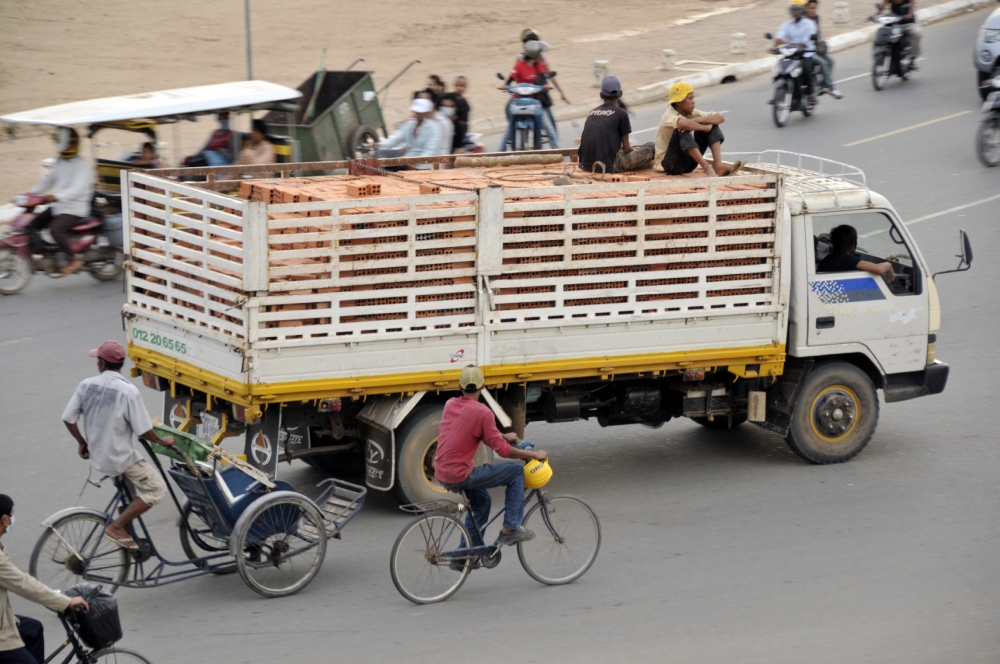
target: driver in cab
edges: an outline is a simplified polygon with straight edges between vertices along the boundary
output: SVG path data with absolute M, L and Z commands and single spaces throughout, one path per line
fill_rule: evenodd
M 823 273 L 842 272 L 858 270 L 865 271 L 875 275 L 881 276 L 886 283 L 891 283 L 895 277 L 891 262 L 875 263 L 867 261 L 856 255 L 858 235 L 855 228 L 846 224 L 835 227 L 831 232 L 830 236 L 832 247 L 831 253 L 821 260 L 817 267 L 817 273 Z

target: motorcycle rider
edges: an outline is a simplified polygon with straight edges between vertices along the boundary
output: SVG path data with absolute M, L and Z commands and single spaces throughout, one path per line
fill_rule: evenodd
M 51 191 L 42 198 L 49 207 L 38 215 L 29 226 L 33 244 L 38 242 L 38 234 L 48 226 L 54 240 L 71 260 L 60 272 L 64 275 L 76 273 L 84 264 L 83 258 L 73 255 L 71 229 L 90 216 L 96 178 L 95 170 L 86 159 L 79 155 L 79 135 L 73 128 L 61 127 L 56 136 L 59 159 L 30 192 L 36 195 Z
M 530 41 L 525 44 L 523 59 L 519 59 L 512 68 L 505 84 L 501 89 L 506 90 L 510 83 L 539 85 L 539 78 L 547 74 L 547 69 L 541 59 L 541 53 L 546 47 L 542 42 Z M 533 97 L 539 101 L 538 109 L 534 117 L 534 150 L 541 150 L 543 105 L 540 94 Z M 500 151 L 506 151 L 508 143 L 513 144 L 514 134 L 514 124 L 513 117 L 510 112 L 510 104 L 508 104 L 507 113 L 509 123 L 507 131 L 502 140 Z M 556 139 L 550 133 L 550 144 Z
M 806 17 L 806 0 L 789 0 L 789 10 L 792 18 L 781 26 L 778 31 L 775 40 L 775 47 L 787 44 L 804 46 L 805 51 L 802 63 L 805 70 L 809 100 L 810 104 L 817 104 L 812 84 L 812 68 L 819 64 L 814 60 L 815 50 L 815 43 L 818 38 L 818 28 L 815 22 Z
M 838 99 L 842 99 L 842 93 L 834 87 L 832 72 L 835 62 L 828 52 L 826 42 L 822 38 L 818 13 L 818 0 L 807 0 L 806 9 L 806 17 L 814 22 L 817 27 L 816 53 L 813 58 L 820 67 L 821 77 L 821 87 L 824 93 Z
M 547 92 L 542 96 L 543 108 L 543 130 L 549 138 L 549 144 L 552 149 L 559 149 L 558 131 L 552 110 L 553 105 L 551 97 Z M 543 55 L 539 55 L 539 62 L 547 69 L 546 82 L 555 87 L 564 103 L 570 103 L 558 81 L 558 77 L 552 72 L 549 63 Z M 532 41 L 537 42 L 541 45 L 542 51 L 548 50 L 548 45 L 543 42 L 534 30 L 527 28 L 521 32 L 522 46 Z M 523 58 L 523 53 L 519 58 Z
M 888 7 L 890 14 L 903 17 L 899 23 L 909 42 L 911 59 L 909 67 L 910 71 L 918 71 L 916 62 L 920 54 L 920 43 L 922 35 L 922 29 L 916 21 L 915 14 L 917 10 L 917 0 L 882 0 L 878 6 L 878 10 L 874 16 L 878 16 Z

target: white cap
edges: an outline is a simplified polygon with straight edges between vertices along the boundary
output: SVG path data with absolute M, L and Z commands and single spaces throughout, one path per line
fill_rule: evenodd
M 431 100 L 423 98 L 416 98 L 410 106 L 410 110 L 417 113 L 427 113 L 434 110 L 434 105 Z

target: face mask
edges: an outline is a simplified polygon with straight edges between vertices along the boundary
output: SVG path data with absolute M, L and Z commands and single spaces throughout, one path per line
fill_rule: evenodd
M 220 120 L 220 129 L 228 131 L 230 128 L 230 123 L 228 119 L 223 119 L 225 120 Z
M 9 526 L 7 528 L 7 532 L 9 532 L 13 529 L 15 521 L 15 517 L 11 516 L 9 516 L 10 522 Z
M 441 111 L 446 117 L 451 117 L 455 115 L 456 109 L 452 107 L 441 107 Z

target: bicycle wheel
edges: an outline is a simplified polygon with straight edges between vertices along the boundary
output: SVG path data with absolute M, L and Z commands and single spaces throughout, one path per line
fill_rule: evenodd
M 198 558 L 228 551 L 230 546 L 227 541 L 216 536 L 202 518 L 193 510 L 190 501 L 182 507 L 179 525 L 179 532 L 182 549 L 189 560 L 194 560 Z M 227 560 L 223 567 L 223 561 L 215 560 L 213 564 L 212 574 L 223 575 L 236 572 L 236 566 Z M 190 526 L 193 536 L 185 526 L 185 522 Z
M 398 591 L 410 601 L 419 604 L 426 604 L 444 601 L 454 594 L 462 585 L 472 570 L 469 560 L 461 561 L 453 568 L 454 561 L 444 555 L 448 551 L 458 549 L 466 542 L 470 542 L 469 534 L 464 525 L 455 517 L 445 514 L 428 514 L 414 519 L 401 531 L 392 548 L 390 562 L 390 569 L 393 582 Z
M 559 585 L 569 583 L 579 578 L 590 568 L 597 556 L 601 541 L 600 523 L 592 509 L 580 499 L 570 496 L 555 496 L 546 499 L 551 529 L 545 522 L 541 509 L 541 502 L 535 504 L 524 517 L 524 525 L 536 531 L 536 538 L 517 544 L 518 557 L 526 572 L 537 581 L 549 585 Z
M 115 647 L 111 647 L 93 654 L 87 664 L 152 664 L 147 658 L 133 651 Z
M 105 539 L 104 532 L 106 524 L 104 518 L 89 512 L 79 512 L 66 515 L 47 528 L 34 547 L 29 564 L 29 574 L 50 587 L 66 589 L 82 580 L 85 571 L 91 581 L 102 583 L 112 594 L 128 575 L 130 558 L 128 551 Z
M 256 592 L 266 597 L 280 597 L 296 593 L 307 585 L 317 574 L 325 556 L 327 540 L 324 522 L 318 508 L 307 497 L 291 492 L 283 491 L 269 494 L 252 503 L 237 524 L 237 530 L 234 534 L 240 554 L 236 556 L 237 568 L 245 583 Z

